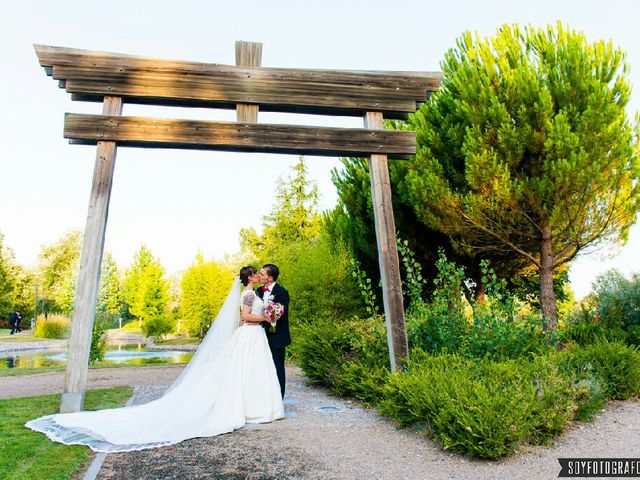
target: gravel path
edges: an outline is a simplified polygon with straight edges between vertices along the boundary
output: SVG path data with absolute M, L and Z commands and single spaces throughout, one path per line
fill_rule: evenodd
M 0 353 L 14 352 L 28 350 L 62 349 L 67 347 L 68 340 L 42 340 L 44 341 L 22 342 L 0 342 Z
M 288 366 L 287 395 L 285 399 L 287 418 L 270 424 L 254 425 L 226 435 L 189 440 L 172 447 L 135 452 L 108 455 L 97 478 L 101 480 L 123 480 L 183 478 L 196 479 L 392 479 L 556 479 L 559 471 L 558 457 L 640 457 L 640 404 L 636 401 L 612 402 L 593 423 L 576 425 L 558 439 L 553 447 L 526 447 L 520 452 L 500 462 L 473 461 L 462 456 L 444 451 L 432 441 L 411 430 L 396 430 L 392 422 L 355 402 L 331 396 L 326 390 L 308 386 L 298 367 Z M 114 385 L 135 385 L 133 403 L 142 403 L 158 397 L 181 371 L 181 366 L 104 369 L 90 371 L 90 388 Z M 0 378 L 0 391 L 3 396 L 18 396 L 61 391 L 62 374 L 53 373 L 21 377 Z
M 179 374 L 185 365 L 165 365 L 161 366 L 128 367 L 90 369 L 88 373 L 88 389 L 104 388 L 114 386 L 124 386 L 169 385 Z M 64 381 L 65 372 L 55 372 L 23 376 L 7 377 L 0 377 L 0 398 L 7 398 L 62 393 Z

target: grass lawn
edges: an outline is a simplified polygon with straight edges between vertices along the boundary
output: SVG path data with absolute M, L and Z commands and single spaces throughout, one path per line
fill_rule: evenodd
M 0 342 L 32 342 L 47 341 L 52 339 L 45 339 L 47 338 L 36 337 L 32 335 L 30 330 L 25 330 L 22 332 L 12 335 L 10 335 L 10 329 L 0 329 Z
M 38 433 L 24 427 L 26 421 L 48 414 L 55 413 L 59 406 L 60 394 L 0 400 L 0 478 L 15 480 L 67 480 L 76 471 L 87 462 L 91 455 L 91 449 L 83 446 L 68 446 L 50 441 L 44 434 Z M 130 386 L 87 391 L 84 407 L 89 410 L 118 407 L 124 405 L 132 392 Z
M 137 321 L 133 322 L 131 322 L 127 324 L 121 328 L 117 328 L 109 329 L 110 331 L 119 333 L 124 334 L 136 334 L 143 335 L 143 333 L 140 327 L 139 326 Z

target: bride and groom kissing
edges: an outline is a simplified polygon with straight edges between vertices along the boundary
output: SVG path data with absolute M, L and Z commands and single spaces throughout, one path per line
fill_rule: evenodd
M 26 427 L 45 434 L 52 440 L 69 445 L 86 445 L 98 452 L 120 452 L 145 449 L 175 444 L 190 438 L 214 436 L 241 428 L 248 423 L 265 423 L 284 418 L 285 366 L 285 349 L 291 342 L 288 322 L 289 292 L 277 282 L 280 272 L 276 265 L 266 264 L 259 271 L 253 266 L 241 267 L 238 277 L 212 325 L 190 362 L 181 374 L 160 398 L 145 404 L 105 410 L 49 415 L 27 422 Z M 279 316 L 270 315 L 269 309 L 274 306 L 283 308 Z

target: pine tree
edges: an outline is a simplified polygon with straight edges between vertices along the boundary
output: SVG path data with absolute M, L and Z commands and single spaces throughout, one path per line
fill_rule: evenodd
M 270 215 L 265 216 L 263 220 L 264 231 L 260 237 L 253 229 L 243 229 L 240 234 L 242 248 L 259 255 L 272 251 L 279 245 L 319 237 L 321 228 L 321 217 L 317 210 L 318 204 L 318 192 L 317 185 L 308 179 L 308 171 L 302 156 L 293 168 L 294 176 L 285 180 L 281 179 L 277 187 L 276 202 Z
M 122 313 L 123 305 L 122 279 L 116 263 L 109 251 L 104 256 L 101 269 L 100 284 L 97 303 L 96 312 L 97 317 L 104 321 L 110 321 Z
M 638 118 L 632 125 L 625 114 L 630 92 L 624 53 L 609 42 L 588 43 L 583 34 L 568 30 L 559 23 L 556 28 L 536 29 L 504 25 L 491 40 L 466 33 L 446 55 L 443 64 L 444 79 L 440 88 L 411 120 L 420 148 L 407 176 L 406 183 L 417 214 L 423 222 L 453 237 L 460 251 L 487 257 L 501 252 L 521 257 L 539 272 L 540 302 L 549 328 L 553 328 L 557 320 L 553 279 L 554 272 L 585 250 L 605 241 L 624 242 L 640 206 L 638 144 Z

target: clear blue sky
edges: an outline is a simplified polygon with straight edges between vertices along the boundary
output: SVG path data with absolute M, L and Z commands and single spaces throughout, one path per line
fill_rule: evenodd
M 0 44 L 3 69 L 0 87 L 0 155 L 2 182 L 0 189 L 0 230 L 21 264 L 35 265 L 41 245 L 50 243 L 70 229 L 84 227 L 95 152 L 95 147 L 69 145 L 62 137 L 64 111 L 98 113 L 100 105 L 76 103 L 39 67 L 32 45 L 36 43 L 171 58 L 234 64 L 234 40 L 263 41 L 263 66 L 278 67 L 399 70 L 438 70 L 444 53 L 466 29 L 490 36 L 503 23 L 514 22 L 541 26 L 561 20 L 594 40 L 610 40 L 627 51 L 634 88 L 629 114 L 640 110 L 640 4 L 634 1 L 552 0 L 523 1 L 393 1 L 251 2 L 136 0 L 111 0 L 107 2 L 9 0 L 3 4 Z M 142 242 L 148 245 L 171 274 L 188 266 L 199 249 L 208 259 L 237 251 L 239 228 L 259 225 L 272 206 L 277 178 L 287 174 L 295 156 L 130 149 L 121 148 L 118 152 L 106 243 L 121 267 L 126 266 Z M 595 275 L 615 265 L 626 273 L 640 272 L 640 227 L 635 225 L 628 245 L 612 258 L 605 251 L 577 260 L 572 268 L 572 283 L 578 295 L 586 294 Z M 335 205 L 336 195 L 330 180 L 330 170 L 338 165 L 338 159 L 307 157 L 312 177 L 318 182 L 324 209 Z M 125 106 L 124 114 L 138 113 L 189 118 L 233 119 L 232 113 L 219 111 L 155 109 Z M 342 126 L 360 126 L 359 119 L 296 117 L 262 113 L 259 121 L 298 122 Z

